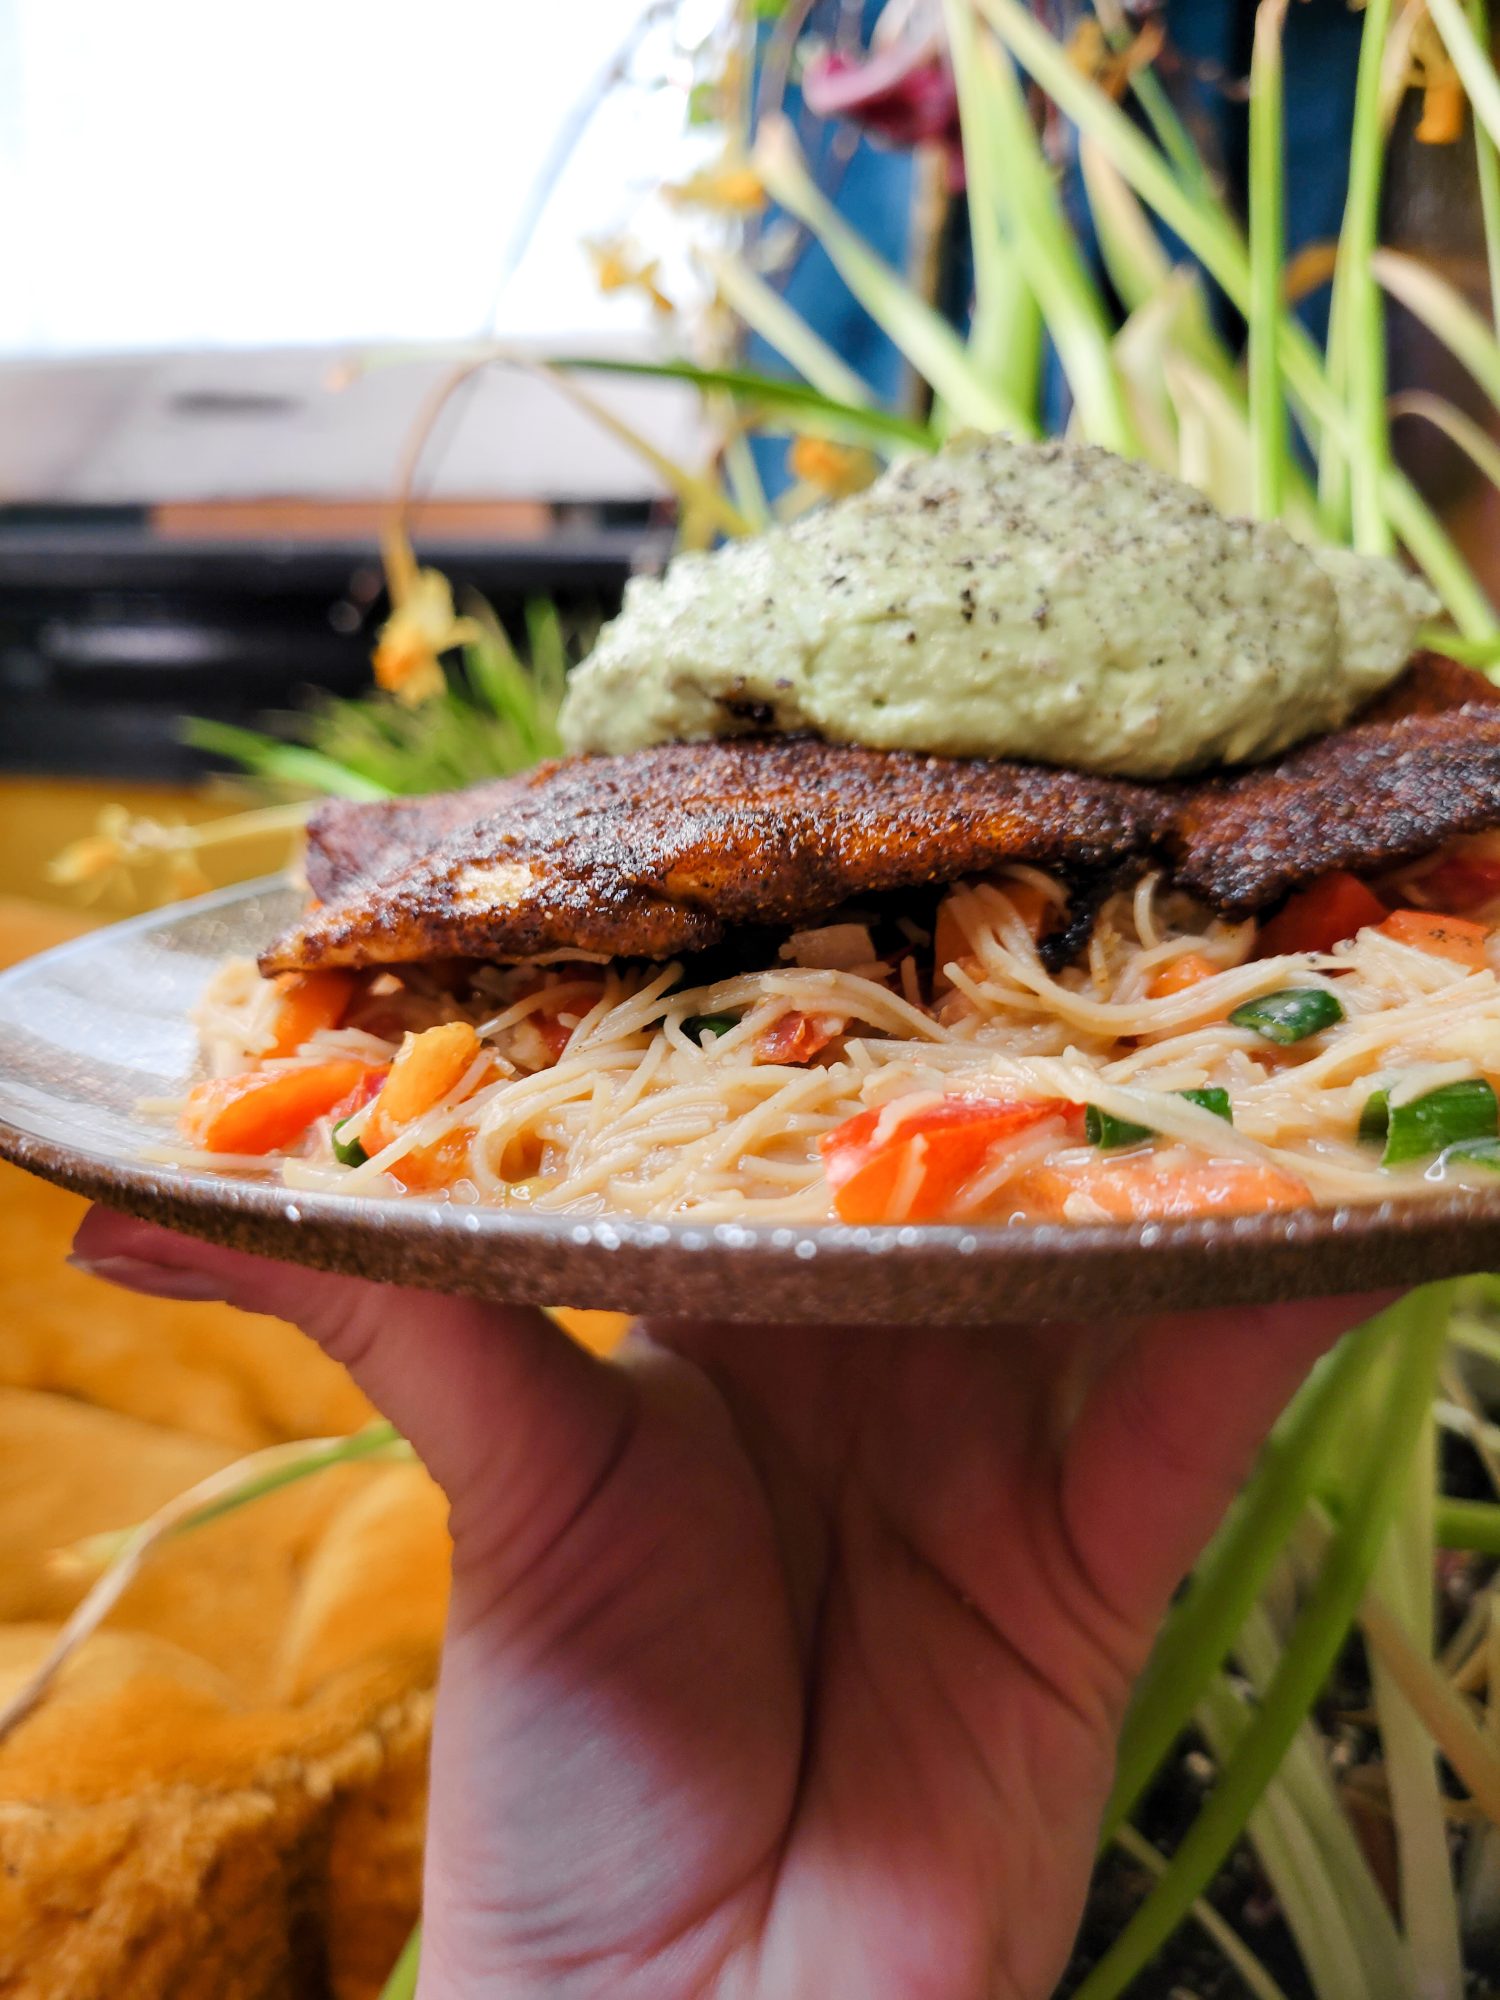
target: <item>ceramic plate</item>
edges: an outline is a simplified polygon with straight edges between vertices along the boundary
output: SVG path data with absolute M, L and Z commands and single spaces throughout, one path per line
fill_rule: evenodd
M 86 936 L 0 975 L 0 1155 L 73 1190 L 217 1242 L 324 1268 L 502 1300 L 751 1319 L 989 1322 L 1249 1302 L 1421 1281 L 1500 1265 L 1500 1193 L 1263 1217 L 1088 1227 L 702 1227 L 505 1213 L 417 1199 L 383 1200 L 292 1192 L 269 1180 L 174 1169 L 143 1156 L 165 1133 L 137 1109 L 142 1099 L 179 1096 L 196 1073 L 197 1051 L 188 1013 L 212 972 L 227 955 L 254 953 L 294 914 L 298 893 L 278 880 L 247 885 Z

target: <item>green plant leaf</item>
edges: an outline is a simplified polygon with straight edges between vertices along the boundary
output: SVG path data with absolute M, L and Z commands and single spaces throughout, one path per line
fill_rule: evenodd
M 1411 2000 L 1407 1956 L 1385 1898 L 1351 1826 L 1329 1772 L 1326 1746 L 1314 1717 L 1302 1722 L 1266 1791 L 1247 1820 L 1247 1833 L 1265 1868 L 1319 2000 L 1343 2000 L 1356 1993 L 1364 2000 Z M 1236 1643 L 1237 1663 L 1255 1691 L 1248 1696 L 1226 1675 L 1216 1676 L 1194 1714 L 1217 1761 L 1222 1765 L 1240 1742 L 1255 1710 L 1253 1704 L 1273 1681 L 1282 1659 L 1282 1644 L 1265 1604 L 1272 1593 L 1284 1601 L 1297 1587 L 1284 1554 L 1265 1597 L 1253 1607 Z
M 1276 1427 L 1249 1482 L 1170 1613 L 1137 1689 L 1122 1731 L 1114 1784 L 1103 1820 L 1106 1839 L 1129 1814 L 1231 1648 L 1318 1481 L 1349 1402 L 1395 1335 L 1396 1322 L 1387 1317 L 1371 1322 L 1349 1337 L 1323 1362 Z
M 1444 278 L 1403 252 L 1382 248 L 1372 253 L 1373 276 L 1438 338 L 1473 377 L 1493 403 L 1500 403 L 1500 342 L 1458 290 Z
M 1278 519 L 1283 512 L 1289 440 L 1276 331 L 1283 310 L 1282 277 L 1285 259 L 1284 178 L 1285 141 L 1282 42 L 1287 0 L 1261 0 L 1255 19 L 1249 110 L 1249 275 L 1248 368 L 1253 510 L 1263 520 Z
M 867 385 L 788 302 L 737 256 L 709 251 L 702 258 L 722 297 L 742 321 L 788 362 L 817 392 L 846 406 L 868 408 L 873 400 Z
M 412 1932 L 395 1965 L 381 1990 L 380 2000 L 415 2000 L 420 1969 L 421 1929 L 419 1924 Z
M 1038 304 L 1072 392 L 1081 429 L 1090 441 L 1132 456 L 1140 446 L 1115 366 L 1112 330 L 1103 303 L 1060 206 L 1051 169 L 1046 162 L 1018 78 L 1007 57 L 986 36 L 975 43 L 971 57 L 984 93 L 988 126 L 997 155 L 997 179 L 1003 180 L 1017 251 L 1029 287 Z
M 263 779 L 310 792 L 369 802 L 391 796 L 390 789 L 322 752 L 263 733 L 217 721 L 191 717 L 184 719 L 180 730 L 185 741 L 195 747 L 231 760 Z
M 1265 1697 L 1154 1892 L 1078 1988 L 1075 2000 L 1117 2000 L 1175 1929 L 1233 1846 L 1319 1692 L 1346 1637 L 1399 1500 L 1432 1396 L 1446 1335 L 1447 1292 L 1429 1289 L 1389 1310 L 1382 1318 L 1402 1329 L 1392 1345 L 1387 1386 L 1376 1425 L 1368 1434 L 1350 1501 Z
M 986 382 L 953 327 L 896 272 L 877 255 L 820 190 L 806 168 L 787 119 L 778 115 L 763 121 L 753 157 L 763 182 L 775 201 L 810 229 L 851 291 L 961 424 L 986 430 L 1027 428 L 1027 414 L 1009 403 L 993 384 Z
M 1425 391 L 1408 391 L 1390 399 L 1389 412 L 1392 417 L 1417 416 L 1441 431 L 1469 456 L 1486 480 L 1500 489 L 1500 444 L 1468 416 L 1444 397 Z
M 1371 1646 L 1372 1687 L 1399 1861 L 1400 1911 L 1411 1959 L 1416 1991 L 1460 1997 L 1464 1987 L 1463 1957 L 1446 1821 L 1433 1740 L 1402 1688 L 1379 1644 Z M 1389 1606 L 1393 1622 L 1429 1664 L 1435 1643 L 1433 1501 L 1437 1476 L 1436 1429 L 1429 1410 L 1408 1473 L 1408 1486 L 1372 1575 L 1372 1588 Z
M 1033 428 L 1040 430 L 1038 399 L 1042 360 L 1043 326 L 1041 310 L 1022 269 L 1009 219 L 1010 203 L 988 68 L 981 68 L 972 0 L 944 0 L 944 13 L 958 98 L 966 176 L 969 228 L 975 276 L 975 298 L 968 346 L 981 370 L 1026 417 Z
M 1065 52 L 1019 0 L 975 0 L 1015 56 L 1086 137 L 1094 138 L 1125 180 L 1192 253 L 1240 312 L 1250 311 L 1248 251 L 1241 231 L 1215 195 L 1180 185 L 1165 160 L 1118 106 L 1072 65 Z M 1388 464 L 1379 481 L 1379 492 L 1392 528 L 1426 575 L 1463 633 L 1473 639 L 1489 638 L 1500 630 L 1500 619 L 1448 535 L 1403 474 Z M 1313 444 L 1330 428 L 1348 446 L 1352 428 L 1349 412 L 1332 389 L 1314 342 L 1290 312 L 1282 312 L 1277 335 L 1283 378 Z
M 1428 0 L 1428 10 L 1462 82 L 1476 120 L 1483 125 L 1492 143 L 1500 146 L 1500 83 L 1486 41 L 1482 46 L 1458 0 Z M 1479 10 L 1479 19 L 1483 20 L 1483 10 Z
M 939 441 L 931 427 L 885 410 L 841 403 L 804 383 L 740 369 L 700 367 L 685 361 L 646 362 L 622 360 L 611 357 L 573 355 L 554 358 L 549 365 L 561 372 L 582 371 L 686 382 L 706 391 L 721 389 L 751 408 L 774 412 L 800 431 L 889 453 L 893 447 L 933 450 Z
M 1198 1899 L 1190 1913 L 1234 1971 L 1253 2000 L 1288 2000 L 1284 1991 L 1233 1928 L 1205 1899 Z M 1115 1839 L 1124 1852 L 1154 1875 L 1161 1876 L 1168 1865 L 1166 1859 L 1131 1826 L 1118 1829 Z

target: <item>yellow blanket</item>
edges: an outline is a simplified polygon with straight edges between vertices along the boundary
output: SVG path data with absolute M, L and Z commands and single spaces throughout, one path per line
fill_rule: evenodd
M 37 1710 L 0 1741 L 0 1996 L 40 2000 L 362 2000 L 377 1993 L 417 1914 L 426 1743 L 448 1571 L 443 1502 L 418 1467 L 388 1463 L 324 1472 L 164 1545 Z M 221 1308 L 131 1298 L 63 1267 L 79 1203 L 8 1168 L 0 1168 L 0 1701 L 27 1678 L 92 1575 L 57 1555 L 83 1538 L 128 1526 L 243 1452 L 289 1438 L 347 1432 L 372 1415 L 346 1377 L 291 1328 Z M 70 927 L 67 918 L 0 901 L 0 958 L 40 948 Z M 618 1323 L 594 1314 L 584 1332 L 604 1345 Z

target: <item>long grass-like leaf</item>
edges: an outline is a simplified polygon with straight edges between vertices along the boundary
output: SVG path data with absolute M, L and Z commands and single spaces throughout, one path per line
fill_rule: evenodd
M 1180 1845 L 1158 1887 L 1079 1987 L 1075 2000 L 1116 2000 L 1174 1931 L 1232 1847 L 1316 1697 L 1346 1637 L 1403 1489 L 1415 1442 L 1430 1401 L 1445 1338 L 1446 1295 L 1418 1294 L 1382 1316 L 1386 1324 L 1405 1322 L 1391 1356 L 1388 1387 L 1377 1424 L 1369 1435 L 1348 1513 L 1340 1523 L 1272 1684 L 1207 1802 Z
M 1347 1337 L 1308 1382 L 1272 1434 L 1254 1474 L 1167 1619 L 1136 1693 L 1122 1732 L 1114 1785 L 1103 1820 L 1106 1838 L 1130 1812 L 1232 1646 L 1318 1480 L 1325 1457 L 1349 1401 L 1398 1330 L 1398 1322 L 1386 1314 Z
M 1356 1993 L 1364 2000 L 1410 2000 L 1403 1951 L 1396 1929 L 1328 1779 L 1325 1752 L 1314 1723 L 1304 1722 L 1247 1822 L 1247 1835 L 1265 1869 L 1318 2000 L 1343 2000 Z M 1249 1698 L 1225 1675 L 1215 1676 L 1194 1716 L 1217 1762 L 1226 1763 L 1247 1730 L 1253 1711 Z M 1257 1689 L 1270 1684 L 1282 1656 L 1268 1616 L 1256 1611 L 1241 1636 L 1239 1650 Z
M 1490 296 L 1492 321 L 1500 329 L 1500 148 L 1484 121 L 1476 116 L 1472 120 Z M 1491 48 L 1488 0 L 1468 0 L 1468 16 L 1471 29 L 1482 50 Z
M 1434 1535 L 1439 1546 L 1493 1557 L 1500 1556 L 1500 1504 L 1476 1500 L 1440 1498 L 1435 1506 Z
M 864 408 L 874 400 L 862 378 L 844 362 L 789 302 L 741 259 L 727 253 L 705 252 L 703 260 L 721 295 L 745 325 L 784 358 L 816 390 L 839 403 Z
M 944 12 L 958 97 L 966 180 L 969 229 L 975 275 L 975 299 L 968 346 L 985 377 L 995 382 L 1003 395 L 1036 424 L 1043 337 L 1042 314 L 1024 273 L 1008 220 L 1011 206 L 988 72 L 980 66 L 973 0 L 944 0 Z
M 986 35 L 977 41 L 971 55 L 983 87 L 1023 271 L 1038 302 L 1073 395 L 1082 432 L 1090 441 L 1132 456 L 1140 446 L 1114 364 L 1111 328 L 1104 306 L 1060 206 L 1052 173 L 1045 159 L 1017 75 Z
M 1398 1855 L 1401 1912 L 1417 1989 L 1432 2000 L 1458 2000 L 1463 1990 L 1463 1963 L 1444 1809 L 1432 1735 L 1407 1694 L 1412 1680 L 1403 1670 L 1414 1660 L 1450 1694 L 1445 1677 L 1433 1666 L 1433 1494 L 1436 1478 L 1435 1427 L 1429 1414 L 1408 1475 L 1408 1490 L 1375 1567 L 1371 1593 L 1385 1598 L 1379 1612 L 1386 1644 L 1372 1644 L 1372 1686 Z M 1500 1770 L 1492 1752 L 1486 1752 L 1489 1764 Z
M 755 161 L 762 180 L 775 200 L 814 234 L 850 290 L 961 423 L 984 429 L 1027 430 L 1029 415 L 1006 400 L 996 387 L 984 380 L 955 329 L 896 272 L 877 255 L 820 190 L 808 172 L 786 118 L 779 116 L 765 120 L 756 142 Z
M 706 391 L 723 390 L 751 411 L 770 412 L 800 431 L 888 453 L 894 447 L 932 450 L 940 440 L 929 426 L 889 411 L 842 403 L 806 384 L 747 370 L 699 366 L 685 361 L 647 362 L 600 356 L 571 355 L 555 357 L 550 365 L 559 372 L 589 372 L 685 382 Z
M 1344 454 L 1350 489 L 1350 512 L 1355 546 L 1370 553 L 1388 553 L 1392 545 L 1390 524 L 1382 502 L 1381 483 L 1390 461 L 1386 408 L 1386 353 L 1383 303 L 1370 266 L 1378 241 L 1379 208 L 1386 138 L 1381 112 L 1381 85 L 1393 0 L 1366 0 L 1361 36 L 1350 147 L 1348 186 L 1334 278 L 1335 318 L 1350 418 L 1350 435 Z
M 648 464 L 675 495 L 685 513 L 690 513 L 731 538 L 746 535 L 753 526 L 731 502 L 718 481 L 687 468 L 663 452 L 636 427 L 573 380 L 571 370 L 539 362 L 536 371 L 550 378 L 566 398 Z
M 233 761 L 261 778 L 303 790 L 371 803 L 390 796 L 389 788 L 314 749 L 239 726 L 208 719 L 186 718 L 180 727 L 184 740 L 194 747 Z
M 1191 1915 L 1234 1971 L 1253 2000 L 1287 2000 L 1284 1991 L 1239 1935 L 1208 1902 L 1200 1898 L 1192 1907 Z M 1115 1837 L 1116 1842 L 1126 1854 L 1157 1877 L 1164 1873 L 1168 1864 L 1165 1858 L 1131 1826 L 1120 1827 Z
M 1500 83 L 1487 46 L 1482 46 L 1464 12 L 1459 0 L 1428 0 L 1429 12 L 1462 82 L 1475 117 L 1484 127 L 1493 143 L 1500 145 Z
M 67 1660 L 102 1624 L 156 1547 L 167 1538 L 217 1519 L 283 1487 L 337 1465 L 384 1457 L 411 1458 L 411 1449 L 388 1422 L 378 1422 L 346 1437 L 304 1440 L 271 1446 L 222 1468 L 164 1504 L 150 1519 L 104 1544 L 100 1538 L 71 1553 L 78 1559 L 102 1558 L 107 1566 L 66 1620 L 39 1665 L 0 1708 L 0 1739 L 35 1707 Z
M 1408 391 L 1390 399 L 1390 414 L 1394 418 L 1411 416 L 1421 418 L 1442 432 L 1469 457 L 1488 482 L 1500 489 L 1500 443 L 1449 400 L 1432 392 Z
M 1438 338 L 1475 379 L 1493 403 L 1500 404 L 1500 341 L 1454 285 L 1409 255 L 1390 249 L 1379 249 L 1372 257 L 1373 276 Z
M 1451 1765 L 1491 1823 L 1500 1824 L 1500 1753 L 1477 1723 L 1466 1704 L 1437 1667 L 1413 1643 L 1390 1607 L 1378 1595 L 1368 1594 L 1360 1610 L 1360 1622 L 1374 1652 L 1419 1717 L 1430 1738 Z
M 421 1943 L 421 1928 L 419 1924 L 412 1932 L 395 1965 L 381 1990 L 380 2000 L 414 2000 L 417 1993 L 420 1965 Z
M 1362 1962 L 1362 1977 L 1330 1986 L 1329 2000 L 1339 2000 L 1351 1989 L 1372 2000 L 1409 2000 L 1410 1982 L 1406 1954 L 1381 1883 L 1377 1881 L 1344 1807 L 1329 1768 L 1326 1745 L 1315 1718 L 1311 1717 L 1299 1728 L 1266 1798 L 1301 1847 L 1304 1839 L 1312 1844 L 1305 1882 L 1311 1892 L 1305 1925 L 1297 1935 L 1305 1956 L 1316 1948 L 1310 1932 L 1330 1933 L 1336 1909 Z M 1251 1612 L 1236 1644 L 1236 1655 L 1259 1699 L 1279 1670 L 1283 1648 L 1264 1598 Z M 1249 1721 L 1252 1706 L 1235 1688 L 1242 1727 Z M 1298 1523 L 1301 1530 L 1314 1518 L 1310 1509 Z
M 1137 194 L 1181 240 L 1242 313 L 1249 313 L 1249 261 L 1242 233 L 1217 198 L 1181 187 L 1158 152 L 1111 99 L 1074 68 L 1061 48 L 1019 0 L 976 0 L 1012 52 L 1083 133 L 1096 139 Z M 1399 469 L 1388 465 L 1379 480 L 1379 492 L 1391 525 L 1467 637 L 1485 640 L 1500 630 L 1500 620 L 1444 529 Z M 1316 348 L 1306 330 L 1287 312 L 1278 325 L 1278 344 L 1285 385 L 1314 444 L 1330 428 L 1347 448 L 1353 430 L 1346 408 L 1332 391 Z
M 1282 42 L 1287 0 L 1262 0 L 1256 14 L 1250 86 L 1249 127 L 1249 223 L 1251 304 L 1248 331 L 1249 414 L 1252 445 L 1252 506 L 1261 519 L 1277 519 L 1283 512 L 1288 435 L 1276 330 L 1283 309 L 1282 276 L 1285 254 L 1284 181 L 1285 141 Z

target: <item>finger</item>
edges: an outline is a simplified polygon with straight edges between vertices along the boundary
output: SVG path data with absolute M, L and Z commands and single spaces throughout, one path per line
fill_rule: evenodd
M 212 1245 L 95 1207 L 78 1230 L 72 1260 L 86 1271 L 137 1291 L 178 1298 L 213 1299 L 297 1324 L 350 1372 L 371 1400 L 406 1436 L 451 1500 L 455 1538 L 482 1524 L 487 1542 L 522 1536 L 515 1557 L 584 1491 L 616 1453 L 629 1418 L 628 1387 L 622 1375 L 574 1344 L 538 1310 L 500 1307 L 320 1272 Z
M 1169 1317 L 1149 1322 L 1127 1339 L 1091 1388 L 1065 1447 L 1062 1504 L 1072 1546 L 1104 1600 L 1131 1624 L 1153 1623 L 1229 1507 L 1276 1418 L 1316 1360 L 1346 1331 L 1384 1309 L 1393 1295 L 1383 1293 Z

